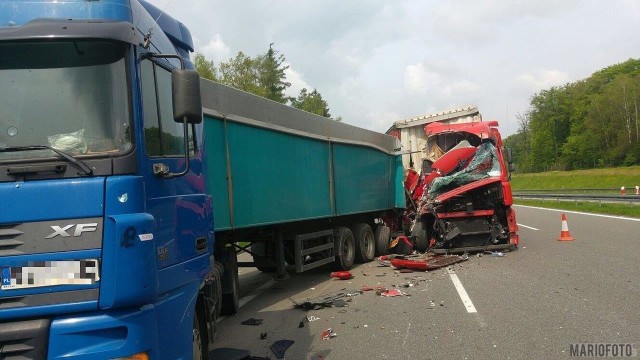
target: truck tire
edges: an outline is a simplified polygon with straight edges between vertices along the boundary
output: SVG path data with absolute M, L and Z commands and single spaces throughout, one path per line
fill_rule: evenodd
M 215 306 L 214 310 L 216 319 L 220 315 L 221 311 L 222 301 L 222 277 L 224 272 L 224 268 L 222 264 L 218 262 L 215 262 L 214 267 L 214 274 L 215 288 L 214 293 L 215 299 Z
M 427 252 L 429 247 L 429 240 L 427 237 L 427 232 L 424 227 L 424 223 L 421 218 L 417 218 L 411 232 L 412 237 L 415 239 L 415 249 L 419 252 Z
M 335 255 L 334 268 L 337 270 L 349 270 L 353 265 L 355 258 L 355 243 L 352 231 L 345 227 L 339 227 L 334 230 L 335 238 L 334 243 Z
M 374 237 L 376 242 L 376 256 L 387 255 L 389 252 L 389 246 L 390 228 L 385 225 L 378 225 L 376 228 Z
M 351 227 L 355 242 L 355 260 L 360 263 L 370 262 L 375 256 L 376 244 L 373 232 L 371 228 L 368 224 L 358 223 Z
M 276 265 L 271 261 L 270 256 L 276 257 L 270 249 L 270 244 L 263 241 L 259 241 L 261 242 L 256 242 L 251 245 L 252 256 L 255 267 L 260 271 L 266 273 L 272 273 L 276 271 Z
M 202 325 L 200 312 L 196 311 L 193 318 L 192 339 L 192 350 L 193 360 L 208 360 L 208 343 L 206 333 L 206 329 Z

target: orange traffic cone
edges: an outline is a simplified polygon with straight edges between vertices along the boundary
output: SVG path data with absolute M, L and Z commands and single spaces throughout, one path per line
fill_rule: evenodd
M 566 216 L 563 212 L 561 219 L 562 219 L 562 224 L 561 233 L 558 239 L 556 240 L 561 241 L 571 241 L 575 240 L 575 238 L 571 236 L 568 228 Z

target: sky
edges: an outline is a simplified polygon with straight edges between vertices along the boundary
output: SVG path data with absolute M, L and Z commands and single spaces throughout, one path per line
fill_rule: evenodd
M 526 114 L 532 96 L 541 90 L 586 78 L 602 68 L 634 58 L 640 58 L 640 0 L 467 0 L 445 1 L 421 0 L 278 0 L 270 1 L 248 0 L 147 0 L 186 25 L 193 36 L 195 51 L 202 53 L 216 64 L 228 60 L 241 51 L 250 56 L 266 53 L 270 43 L 286 58 L 289 96 L 296 96 L 302 88 L 316 89 L 328 103 L 332 117 L 341 116 L 345 123 L 384 133 L 397 120 L 476 104 L 485 120 L 498 120 L 504 136 L 517 132 L 517 114 Z

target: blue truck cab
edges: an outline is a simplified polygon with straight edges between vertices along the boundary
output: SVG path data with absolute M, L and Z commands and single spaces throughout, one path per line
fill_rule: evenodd
M 101 0 L 31 1 L 0 0 L 0 359 L 158 359 L 207 358 L 207 326 L 214 326 L 209 313 L 216 304 L 205 301 L 205 293 L 215 286 L 213 259 L 214 241 L 212 203 L 202 169 L 204 144 L 198 78 L 189 60 L 193 47 L 188 28 L 142 0 Z

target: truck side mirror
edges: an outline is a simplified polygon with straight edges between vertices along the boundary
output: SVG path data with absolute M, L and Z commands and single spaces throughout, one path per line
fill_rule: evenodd
M 508 168 L 509 172 L 512 173 L 510 172 L 515 172 L 516 170 L 516 168 L 514 164 L 513 163 L 509 163 Z
M 512 149 L 507 147 L 503 149 L 505 150 L 504 151 L 507 163 L 511 164 L 513 162 L 512 155 Z
M 172 91 L 174 118 L 175 122 L 184 123 L 197 124 L 202 122 L 202 110 L 200 90 L 200 76 L 196 71 L 184 69 L 174 69 L 172 72 Z

